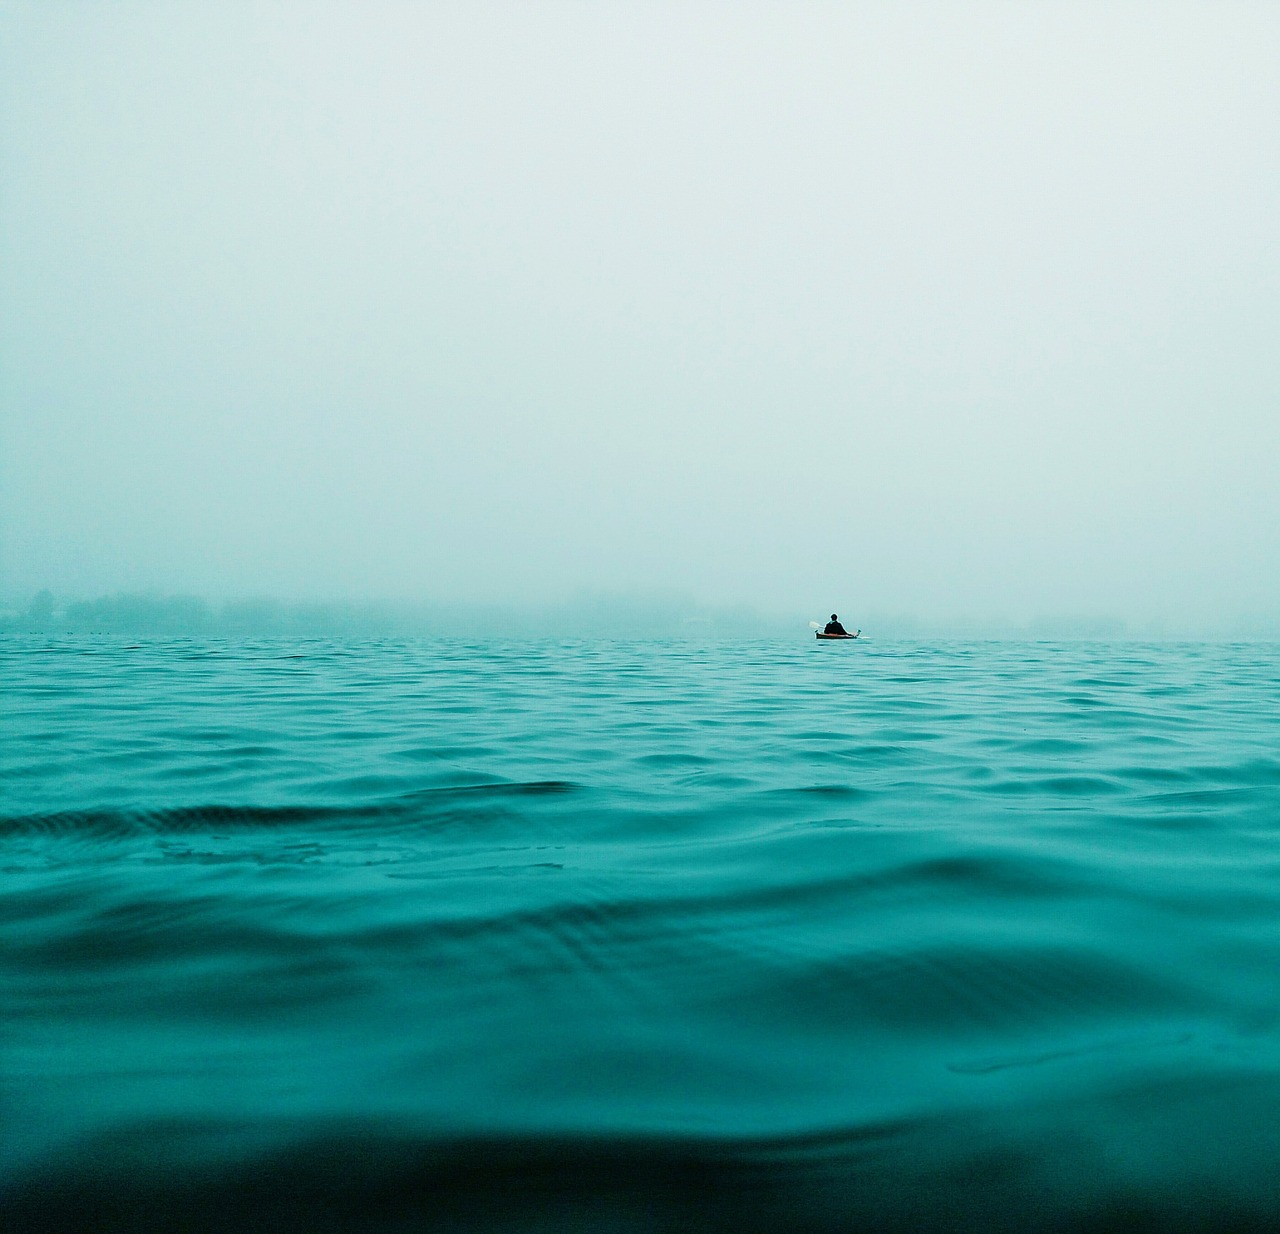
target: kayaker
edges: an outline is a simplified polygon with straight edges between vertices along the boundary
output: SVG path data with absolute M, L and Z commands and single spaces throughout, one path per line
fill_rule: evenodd
M 829 635 L 848 635 L 847 631 L 839 621 L 837 614 L 833 613 L 830 621 L 826 626 L 823 633 Z

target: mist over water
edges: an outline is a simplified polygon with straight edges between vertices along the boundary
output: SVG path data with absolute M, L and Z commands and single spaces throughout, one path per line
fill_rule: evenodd
M 699 603 L 690 595 L 618 595 L 583 593 L 556 604 L 453 604 L 346 600 L 289 602 L 271 598 L 210 602 L 198 596 L 124 593 L 74 601 L 61 600 L 45 588 L 26 603 L 0 610 L 0 633 L 121 635 L 136 638 L 175 636 L 233 639 L 244 637 L 500 637 L 527 641 L 549 638 L 677 638 L 686 641 L 794 637 L 819 624 L 795 612 L 763 611 L 750 606 L 716 606 Z M 1157 621 L 1135 625 L 1111 618 L 1050 615 L 1023 622 L 964 619 L 941 622 L 862 610 L 853 626 L 865 626 L 879 637 L 1087 639 L 1176 639 L 1180 627 Z M 1237 639 L 1265 639 L 1275 626 L 1264 620 L 1245 623 L 1235 631 Z M 819 607 L 814 610 L 825 624 L 828 615 Z
M 1280 658 L 1280 636 L 1280 143 L 1280 8 L 1241 4 L 500 4 L 48 5 L 0 6 L 0 1218 L 6 1234 L 654 1231 L 783 1234 L 1274 1231 L 1280 1224 L 1280 998 L 1277 987 Z M 863 639 L 824 644 L 807 627 L 835 610 Z
M 43 587 L 69 602 L 133 592 L 292 601 L 547 606 L 583 593 L 690 596 L 695 603 L 800 615 L 857 608 L 938 627 L 1064 619 L 1202 636 L 1276 629 L 1280 467 L 1276 333 L 1280 18 L 1269 6 L 1172 4 L 1033 8 L 1002 4 L 581 6 L 301 5 L 186 7 L 128 3 L 85 7 L 7 4 L 0 20 L 0 604 L 23 605 Z

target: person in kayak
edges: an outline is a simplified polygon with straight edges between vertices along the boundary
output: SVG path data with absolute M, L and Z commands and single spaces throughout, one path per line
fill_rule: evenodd
M 848 631 L 843 626 L 838 619 L 837 614 L 833 613 L 830 621 L 826 626 L 823 633 L 830 635 L 848 635 Z

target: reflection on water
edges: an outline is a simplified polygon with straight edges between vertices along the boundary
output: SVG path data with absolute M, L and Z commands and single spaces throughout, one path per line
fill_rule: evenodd
M 1280 1218 L 1280 656 L 1277 647 L 1007 644 L 235 642 L 10 639 L 0 642 L 0 1000 L 0 1172 L 11 1229 L 459 1230 L 1276 1229 Z

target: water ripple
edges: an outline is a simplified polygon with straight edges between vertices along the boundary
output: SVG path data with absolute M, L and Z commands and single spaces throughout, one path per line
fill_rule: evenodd
M 9 1230 L 391 1230 L 1272 1230 L 1280 1223 L 1280 992 L 1280 655 L 1273 646 L 865 643 L 836 656 L 820 644 L 591 643 L 2 639 L 5 708 L 0 719 L 0 1011 L 0 1197 Z

